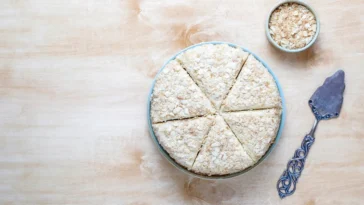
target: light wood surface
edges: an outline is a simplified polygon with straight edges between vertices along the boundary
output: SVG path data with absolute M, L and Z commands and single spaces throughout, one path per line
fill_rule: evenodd
M 108 205 L 183 204 L 220 204 L 224 205 L 243 204 L 260 205 L 267 204 L 312 205 L 364 204 L 364 11 L 364 0 L 333 0 L 307 1 L 320 14 L 321 30 L 317 43 L 308 51 L 298 54 L 285 54 L 275 49 L 268 43 L 264 31 L 264 23 L 267 13 L 278 2 L 274 0 L 185 1 L 89 0 L 2 0 L 0 4 L 0 204 L 8 205 L 23 204 L 104 204 Z M 256 53 L 270 65 L 282 84 L 287 104 L 287 118 L 282 138 L 270 156 L 260 165 L 244 175 L 231 179 L 219 181 L 205 181 L 190 177 L 174 168 L 159 153 L 149 137 L 146 116 L 147 95 L 155 74 L 167 59 L 180 50 L 192 44 L 214 40 L 227 41 L 241 45 Z M 313 122 L 313 117 L 307 105 L 307 100 L 324 79 L 340 68 L 345 69 L 347 87 L 341 115 L 339 119 L 321 122 L 316 133 L 317 139 L 311 151 L 297 191 L 293 196 L 280 201 L 275 186 L 279 176 Z

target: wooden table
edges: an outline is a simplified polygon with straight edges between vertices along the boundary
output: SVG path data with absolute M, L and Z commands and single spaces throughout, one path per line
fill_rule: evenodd
M 2 0 L 0 7 L 0 204 L 97 204 L 118 205 L 171 204 L 175 205 L 190 204 L 250 204 L 259 205 L 268 204 L 311 205 L 364 204 L 364 0 L 336 0 L 307 1 L 319 14 L 321 21 L 321 32 L 317 43 L 309 50 L 299 54 L 285 54 L 273 48 L 267 41 L 264 31 L 264 23 L 267 13 L 278 2 L 274 0 L 187 1 L 81 0 Z M 181 49 L 196 43 L 213 40 L 228 41 L 244 46 L 257 54 L 269 64 L 278 77 L 283 87 L 287 104 L 287 119 L 282 137 L 272 154 L 260 165 L 244 175 L 231 179 L 219 181 L 205 181 L 190 177 L 177 170 L 162 157 L 149 137 L 146 118 L 147 95 L 155 74 L 165 61 Z M 339 119 L 320 123 L 315 144 L 312 149 L 296 193 L 292 196 L 280 201 L 275 186 L 279 176 L 313 122 L 313 117 L 307 105 L 307 100 L 324 79 L 340 68 L 345 69 L 347 87 L 341 115 Z

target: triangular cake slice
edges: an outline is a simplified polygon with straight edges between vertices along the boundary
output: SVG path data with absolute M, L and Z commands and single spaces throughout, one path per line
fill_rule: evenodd
M 213 117 L 201 117 L 199 118 L 182 120 L 170 121 L 163 123 L 153 124 L 153 129 L 156 136 L 159 142 L 162 146 L 177 163 L 187 168 L 187 169 L 191 169 L 193 163 L 204 139 L 207 135 L 214 121 Z
M 151 117 L 153 123 L 162 122 L 169 120 L 189 118 L 199 116 L 204 116 L 216 112 L 211 103 L 201 90 L 189 76 L 188 74 L 177 61 L 171 60 L 157 76 L 153 91 L 151 103 Z
M 253 161 L 244 149 L 241 144 L 230 129 L 221 116 L 216 116 L 215 124 L 212 127 L 207 137 L 202 146 L 201 150 L 198 155 L 192 168 L 193 172 L 200 173 L 206 175 L 222 175 L 234 173 L 245 169 L 253 165 Z
M 281 101 L 277 86 L 272 76 L 262 63 L 257 60 L 253 55 L 250 55 L 247 60 L 242 69 L 236 81 L 230 92 L 224 101 L 222 105 L 222 111 L 236 111 L 253 109 L 257 109 L 279 107 L 281 106 Z
M 280 124 L 281 114 L 281 109 L 272 108 L 274 109 L 247 111 L 224 113 L 222 114 L 224 118 L 234 133 L 238 138 L 248 149 L 247 150 L 250 156 L 256 161 L 260 159 L 266 152 L 275 139 L 277 134 L 278 129 Z
M 249 54 L 238 48 L 234 48 L 226 44 L 219 44 L 215 45 L 211 44 L 206 44 L 187 50 L 176 58 L 182 65 L 202 90 L 215 106 L 218 109 L 229 91 Z

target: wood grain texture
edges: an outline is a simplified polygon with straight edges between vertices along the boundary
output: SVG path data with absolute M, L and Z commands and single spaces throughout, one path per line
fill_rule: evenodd
M 253 205 L 272 204 L 319 205 L 364 204 L 364 71 L 364 0 L 335 0 L 307 1 L 319 14 L 321 21 L 321 31 L 317 43 L 309 50 L 299 54 L 285 54 L 273 48 L 267 41 L 264 31 L 264 23 L 267 13 L 278 2 L 274 0 L 213 0 L 209 1 L 129 0 L 2 0 L 0 8 L 0 204 L 9 205 L 28 204 L 94 204 L 119 205 L 172 204 L 179 205 L 220 204 L 224 205 L 245 204 Z M 250 172 L 236 178 L 220 181 L 205 181 L 190 177 L 180 172 L 168 163 L 159 153 L 149 137 L 146 118 L 147 95 L 154 76 L 164 62 L 182 48 L 199 42 L 213 40 L 227 41 L 242 45 L 256 53 L 269 64 L 279 78 L 284 90 L 287 103 L 287 119 L 282 137 L 272 154 L 261 164 Z M 298 191 L 292 196 L 280 201 L 275 187 L 277 180 L 294 151 L 310 128 L 313 118 L 307 105 L 307 100 L 319 85 L 339 67 L 346 71 L 347 88 L 341 115 L 339 119 L 320 123 L 316 134 L 317 139 L 311 150 L 305 169 L 298 185 Z

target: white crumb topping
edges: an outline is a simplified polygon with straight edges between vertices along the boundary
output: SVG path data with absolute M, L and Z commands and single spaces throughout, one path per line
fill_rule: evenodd
M 213 114 L 215 111 L 211 103 L 189 76 L 185 70 L 181 67 L 179 63 L 173 60 L 169 63 L 157 77 L 153 91 L 151 106 L 151 115 L 153 123 L 162 122 L 169 120 L 180 119 Z
M 243 148 L 243 147 L 230 129 L 227 125 L 222 117 L 218 115 L 216 118 L 215 123 L 212 127 L 205 141 L 202 146 L 201 150 L 197 157 L 192 169 L 195 172 L 211 176 L 212 175 L 222 175 L 234 173 L 242 170 L 254 164 L 253 160 L 249 156 Z
M 199 46 L 188 50 L 180 55 L 176 58 L 187 71 L 215 106 L 219 110 L 221 103 L 233 84 L 243 64 L 246 60 L 249 54 L 238 48 L 234 48 L 226 44 L 220 44 L 216 45 L 210 44 Z
M 277 135 L 281 117 L 281 100 L 275 80 L 265 67 L 254 56 L 247 53 L 238 48 L 234 48 L 226 44 L 205 44 L 185 51 L 174 60 L 170 61 L 158 75 L 156 79 L 151 98 L 151 111 L 152 126 L 159 143 L 175 162 L 196 173 L 207 175 L 224 175 L 238 172 L 254 165 L 266 152 Z M 221 110 L 217 115 L 215 107 Z
M 280 97 L 277 86 L 272 76 L 264 66 L 252 55 L 250 55 L 247 60 L 242 69 L 236 81 L 227 97 L 224 101 L 222 105 L 222 111 L 234 111 L 265 108 L 280 107 L 281 103 Z
M 257 161 L 264 155 L 276 137 L 280 122 L 281 116 L 281 109 L 276 109 L 259 110 L 251 111 L 246 111 L 226 113 L 222 114 L 224 118 L 236 136 L 238 137 L 239 141 L 245 144 L 249 151 L 248 152 L 253 159 Z
M 176 162 L 190 170 L 193 163 L 202 144 L 203 140 L 207 135 L 210 129 L 213 122 L 213 117 L 201 117 L 201 118 L 181 120 L 165 122 L 165 123 L 154 124 L 153 127 L 156 136 L 159 142 L 162 146 Z

